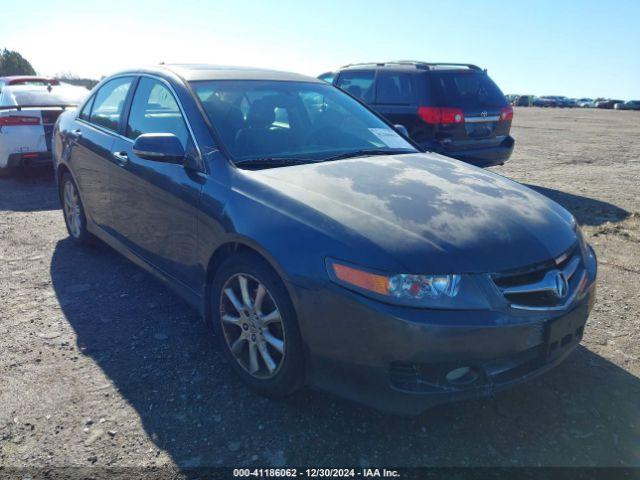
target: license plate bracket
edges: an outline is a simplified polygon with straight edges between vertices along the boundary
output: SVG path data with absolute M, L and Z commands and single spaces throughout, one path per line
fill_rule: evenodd
M 545 356 L 547 361 L 551 361 L 564 354 L 570 348 L 578 344 L 582 338 L 588 314 L 587 308 L 579 307 L 566 315 L 552 320 L 546 325 L 545 332 Z

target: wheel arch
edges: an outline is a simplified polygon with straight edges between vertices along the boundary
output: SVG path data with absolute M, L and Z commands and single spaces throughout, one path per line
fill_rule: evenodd
M 75 178 L 66 164 L 60 163 L 56 169 L 56 175 L 55 175 L 57 187 L 58 197 L 62 205 L 61 188 L 61 184 L 63 176 L 67 173 L 72 177 L 75 183 Z M 77 181 L 76 184 L 77 186 Z
M 264 261 L 273 271 L 278 276 L 290 298 L 297 316 L 296 304 L 297 304 L 295 292 L 291 287 L 288 277 L 276 259 L 264 249 L 255 243 L 243 237 L 233 237 L 222 243 L 211 253 L 207 266 L 204 289 L 203 306 L 204 317 L 206 322 L 211 322 L 211 290 L 215 275 L 223 261 L 233 255 L 244 253 L 255 255 Z

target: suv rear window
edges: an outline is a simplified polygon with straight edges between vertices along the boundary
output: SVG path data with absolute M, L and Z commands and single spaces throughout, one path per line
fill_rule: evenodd
M 434 104 L 437 106 L 448 107 L 500 107 L 507 104 L 504 95 L 494 82 L 484 72 L 468 71 L 456 71 L 446 72 L 433 72 L 429 75 Z

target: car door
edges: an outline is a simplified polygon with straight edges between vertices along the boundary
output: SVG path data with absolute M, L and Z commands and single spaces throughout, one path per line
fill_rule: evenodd
M 114 162 L 111 153 L 126 99 L 134 77 L 129 76 L 116 78 L 107 82 L 86 102 L 76 120 L 74 128 L 69 134 L 74 138 L 69 157 L 70 164 L 81 194 L 86 213 L 92 222 L 106 230 L 110 229 L 112 223 L 109 178 Z
M 135 90 L 123 132 L 124 136 L 117 138 L 113 146 L 112 153 L 119 163 L 111 178 L 111 201 L 114 223 L 118 238 L 132 251 L 165 274 L 193 289 L 198 288 L 197 241 L 196 221 L 202 183 L 202 178 L 198 173 L 180 164 L 148 160 L 138 157 L 133 150 L 134 141 L 139 135 L 147 133 L 171 133 L 179 138 L 189 156 L 200 157 L 181 109 L 169 85 L 162 80 L 147 76 L 141 76 Z
M 371 106 L 379 113 L 385 117 L 390 123 L 403 125 L 412 136 L 423 127 L 423 123 L 417 113 L 419 104 L 418 103 L 420 97 L 423 92 L 419 92 L 421 83 L 417 74 L 394 71 L 380 71 L 377 76 L 376 81 L 376 97 L 375 104 Z

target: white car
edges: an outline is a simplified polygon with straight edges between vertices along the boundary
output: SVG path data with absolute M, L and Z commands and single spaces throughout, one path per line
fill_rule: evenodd
M 0 176 L 8 176 L 18 167 L 51 163 L 51 136 L 56 119 L 65 109 L 74 108 L 88 95 L 89 91 L 85 88 L 62 83 L 58 85 L 26 85 L 4 86 L 0 94 Z

